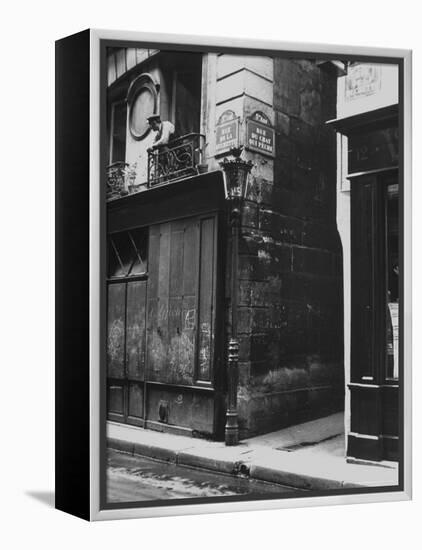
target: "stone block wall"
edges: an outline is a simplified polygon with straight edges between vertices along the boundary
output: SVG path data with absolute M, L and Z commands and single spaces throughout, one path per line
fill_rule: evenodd
M 239 419 L 242 438 L 278 429 L 342 409 L 344 396 L 342 274 L 341 246 L 336 226 L 336 137 L 324 122 L 336 116 L 336 78 L 320 69 L 313 61 L 277 58 L 272 61 L 272 74 L 265 63 L 264 87 L 257 86 L 256 79 L 245 78 L 242 98 L 243 120 L 252 112 L 259 109 L 267 114 L 274 125 L 276 133 L 276 157 L 272 159 L 258 153 L 246 152 L 245 157 L 253 160 L 252 188 L 243 213 L 239 265 L 239 326 L 240 348 L 239 381 Z M 272 96 L 269 100 L 268 85 L 271 81 Z

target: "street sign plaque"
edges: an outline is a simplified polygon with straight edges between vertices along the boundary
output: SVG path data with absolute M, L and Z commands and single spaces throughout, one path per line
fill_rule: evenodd
M 260 111 L 256 111 L 247 119 L 246 136 L 246 148 L 250 150 L 254 151 L 273 157 L 275 156 L 275 133 L 274 129 L 271 125 L 269 118 L 265 114 Z
M 218 120 L 216 127 L 216 153 L 219 154 L 227 152 L 231 149 L 239 146 L 239 119 L 232 110 L 227 110 L 222 113 Z

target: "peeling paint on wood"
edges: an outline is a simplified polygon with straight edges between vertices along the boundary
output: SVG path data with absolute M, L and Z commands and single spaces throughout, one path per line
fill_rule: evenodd
M 205 220 L 189 219 L 163 224 L 154 228 L 150 249 L 150 255 L 160 259 L 151 265 L 149 274 L 148 313 L 148 375 L 151 380 L 173 384 L 194 384 L 196 376 L 195 368 L 198 360 L 198 375 L 203 380 L 210 380 L 211 371 L 213 336 L 213 293 L 214 283 L 212 266 L 215 260 L 212 255 L 214 248 L 214 217 Z

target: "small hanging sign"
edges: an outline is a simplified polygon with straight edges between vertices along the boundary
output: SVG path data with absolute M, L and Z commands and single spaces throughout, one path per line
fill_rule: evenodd
M 246 148 L 250 150 L 254 151 L 273 157 L 275 156 L 275 131 L 268 117 L 262 111 L 256 111 L 247 119 L 246 130 Z

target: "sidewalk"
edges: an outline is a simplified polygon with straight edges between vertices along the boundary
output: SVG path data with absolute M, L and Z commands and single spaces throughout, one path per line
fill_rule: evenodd
M 239 445 L 234 447 L 226 447 L 223 442 L 216 442 L 157 432 L 109 422 L 107 428 L 107 435 L 109 447 L 129 453 L 172 462 L 182 465 L 230 474 L 242 474 L 254 479 L 276 483 L 306 490 L 320 490 L 365 487 L 392 486 L 398 484 L 398 469 L 396 463 L 365 464 L 347 463 L 344 454 L 343 413 L 338 413 L 333 415 L 271 433 L 241 441 Z

